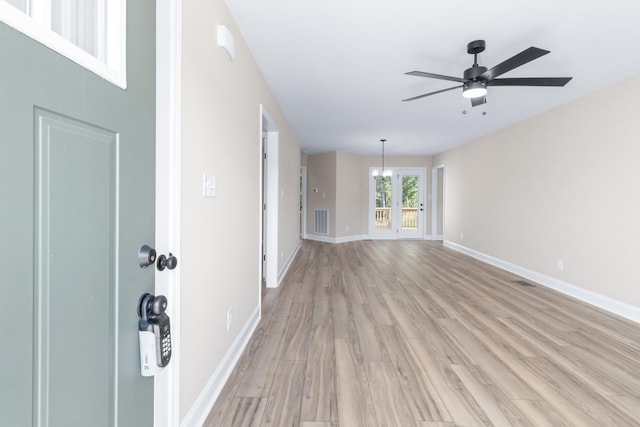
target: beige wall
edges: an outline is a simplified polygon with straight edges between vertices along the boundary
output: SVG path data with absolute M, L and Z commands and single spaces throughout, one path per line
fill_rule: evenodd
M 337 152 L 336 178 L 337 186 L 336 209 L 336 230 L 335 237 L 359 236 L 367 234 L 366 211 L 363 207 L 366 206 L 368 194 L 368 187 L 365 187 L 362 179 L 363 167 L 363 157 L 342 152 Z
M 260 104 L 264 105 L 279 129 L 279 172 L 280 206 L 278 243 L 285 260 L 297 243 L 297 222 L 300 149 L 227 9 L 222 0 L 182 2 L 182 69 L 181 204 L 181 261 L 180 418 L 184 419 L 245 324 L 259 306 L 260 279 L 261 165 L 260 120 Z M 236 58 L 233 62 L 228 61 L 216 44 L 216 24 L 226 24 L 235 38 Z M 202 198 L 202 176 L 204 172 L 217 176 L 217 197 Z M 233 322 L 230 332 L 226 328 L 227 310 L 233 307 Z
M 280 277 L 283 273 L 287 263 L 295 252 L 301 240 L 300 225 L 300 203 L 301 191 L 300 187 L 301 163 L 300 147 L 288 128 L 282 126 L 279 130 L 280 135 L 279 142 L 279 190 L 278 241 L 279 254 L 278 271 Z M 286 124 L 283 117 L 278 121 Z
M 328 236 L 335 237 L 336 211 L 336 178 L 337 152 L 330 152 L 307 156 L 307 225 L 306 229 L 308 234 L 314 234 L 314 211 L 317 209 L 327 209 L 329 212 L 329 231 Z
M 477 251 L 636 307 L 640 307 L 640 290 L 637 271 L 638 257 L 637 243 L 640 236 L 640 137 L 637 102 L 640 97 L 640 77 L 636 77 L 548 112 L 434 157 L 434 164 L 445 164 L 445 239 Z M 556 267 L 559 257 L 565 263 L 562 272 Z

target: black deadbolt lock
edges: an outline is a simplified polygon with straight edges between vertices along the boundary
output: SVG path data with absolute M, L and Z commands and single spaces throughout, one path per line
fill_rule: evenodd
M 145 268 L 148 266 L 153 264 L 156 260 L 156 251 L 152 248 L 147 245 L 143 245 L 139 250 L 138 255 L 138 261 L 141 268 Z

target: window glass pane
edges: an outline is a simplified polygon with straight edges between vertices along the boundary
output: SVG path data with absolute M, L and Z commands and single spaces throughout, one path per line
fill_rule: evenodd
M 391 229 L 391 205 L 392 201 L 391 194 L 391 178 L 389 177 L 375 176 L 376 188 L 376 201 L 375 220 L 376 228 L 381 229 Z
M 8 3 L 12 5 L 20 10 L 25 13 L 27 13 L 29 0 L 4 0 Z
M 402 176 L 402 229 L 418 229 L 418 176 Z
M 104 22 L 100 22 L 105 16 L 104 11 L 99 11 L 100 0 L 52 0 L 51 5 L 51 20 L 52 30 L 82 49 L 94 56 L 99 58 L 99 31 L 104 30 Z

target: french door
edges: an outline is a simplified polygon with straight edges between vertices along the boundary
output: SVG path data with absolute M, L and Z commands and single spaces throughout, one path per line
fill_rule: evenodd
M 370 186 L 370 212 L 369 233 L 373 238 L 402 239 L 419 239 L 424 238 L 425 222 L 425 170 L 420 168 L 404 168 L 402 169 L 392 169 L 383 176 L 379 175 L 373 176 Z

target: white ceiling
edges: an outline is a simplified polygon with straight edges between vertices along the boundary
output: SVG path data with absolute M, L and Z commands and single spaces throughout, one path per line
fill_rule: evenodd
M 481 1 L 439 0 L 225 0 L 242 34 L 304 151 L 314 153 L 338 150 L 365 155 L 379 155 L 381 138 L 387 138 L 385 149 L 387 155 L 432 155 L 527 118 L 629 77 L 640 74 L 640 0 L 545 0 L 527 1 L 485 0 Z M 478 64 L 490 68 L 533 45 L 552 52 L 500 77 L 574 77 L 564 88 L 490 87 L 485 106 L 474 107 L 456 90 L 409 102 L 402 99 L 454 86 L 455 82 L 408 76 L 403 73 L 415 70 L 462 77 L 462 72 L 473 64 L 473 57 L 466 52 L 466 43 L 478 39 L 486 40 L 486 51 L 479 55 Z

